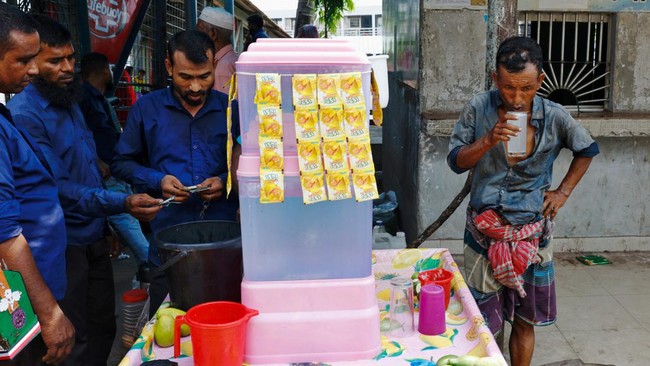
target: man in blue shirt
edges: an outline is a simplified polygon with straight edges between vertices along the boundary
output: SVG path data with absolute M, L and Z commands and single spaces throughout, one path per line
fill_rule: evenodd
M 57 303 L 64 296 L 66 288 L 65 267 L 65 229 L 63 213 L 58 200 L 56 184 L 47 169 L 39 160 L 34 151 L 38 148 L 16 129 L 8 110 L 0 103 L 0 258 L 10 269 L 21 273 L 32 305 L 41 325 L 41 334 L 22 350 L 14 360 L 0 363 L 10 365 L 19 364 L 34 365 L 42 362 L 57 364 L 63 361 L 71 351 L 74 343 L 74 328 Z M 34 20 L 16 8 L 5 3 L 0 3 L 0 93 L 19 93 L 38 72 L 35 58 L 39 51 L 40 43 Z
M 74 79 L 74 51 L 69 32 L 61 24 L 44 16 L 34 16 L 37 21 L 41 48 L 37 60 L 39 74 L 25 90 L 11 99 L 8 105 L 19 129 L 29 134 L 39 146 L 47 163 L 50 167 L 59 189 L 59 198 L 64 212 L 67 236 L 66 260 L 67 264 L 67 292 L 60 303 L 65 314 L 70 318 L 76 329 L 76 343 L 70 357 L 64 362 L 69 365 L 105 365 L 112 346 L 115 333 L 114 302 L 114 286 L 108 245 L 106 239 L 106 216 L 129 211 L 133 216 L 150 221 L 161 208 L 156 205 L 162 201 L 146 195 L 130 195 L 105 190 L 97 165 L 96 149 L 91 132 L 87 128 L 76 100 L 79 88 Z
M 113 108 L 104 95 L 105 90 L 112 88 L 113 81 L 108 58 L 101 53 L 91 52 L 83 57 L 81 61 L 81 73 L 83 81 L 83 93 L 80 103 L 80 107 L 88 127 L 92 132 L 97 149 L 98 161 L 106 186 L 109 191 L 131 194 L 133 193 L 130 187 L 126 182 L 111 175 L 109 166 L 113 158 L 113 151 L 121 133 L 122 129 Z M 110 225 L 119 236 L 120 241 L 125 245 L 129 246 L 139 265 L 146 263 L 148 256 L 148 242 L 142 231 L 140 224 L 134 217 L 127 213 L 121 213 L 108 217 Z
M 467 282 L 492 332 L 496 335 L 502 330 L 504 316 L 512 325 L 509 347 L 512 365 L 530 365 L 534 348 L 534 325 L 550 325 L 556 320 L 556 309 L 551 240 L 553 219 L 588 169 L 593 156 L 599 153 L 598 147 L 586 129 L 576 122 L 562 106 L 535 95 L 544 80 L 542 50 L 535 41 L 526 37 L 507 38 L 500 46 L 497 55 L 497 70 L 492 76 L 497 89 L 474 96 L 465 107 L 451 136 L 448 163 L 454 172 L 459 173 L 472 169 L 471 190 L 464 241 L 465 266 Z M 526 153 L 520 156 L 507 154 L 508 141 L 519 133 L 519 128 L 508 122 L 517 118 L 507 112 L 527 112 Z M 553 163 L 563 147 L 573 151 L 574 158 L 564 178 L 556 189 L 550 189 Z
M 235 221 L 238 204 L 236 195 L 232 194 L 227 199 L 224 191 L 228 173 L 226 154 L 227 129 L 226 116 L 228 97 L 223 93 L 213 90 L 215 49 L 212 40 L 204 33 L 196 31 L 184 31 L 176 34 L 169 41 L 165 64 L 172 81 L 172 86 L 143 96 L 132 107 L 123 133 L 116 147 L 111 170 L 117 176 L 132 184 L 136 190 L 141 189 L 168 197 L 174 197 L 175 204 L 165 207 L 151 223 L 151 228 L 154 234 L 172 225 L 205 219 Z M 158 281 L 158 285 L 151 283 L 150 292 L 153 310 L 162 301 L 167 292 L 162 282 Z M 239 134 L 239 117 L 237 105 L 233 102 L 232 113 L 232 132 L 235 139 Z M 149 259 L 153 266 L 160 265 L 156 245 L 149 245 Z M 210 187 L 199 193 L 189 194 L 186 186 Z M 236 144 L 233 150 L 233 166 L 235 166 L 241 148 Z
M 258 14 L 251 14 L 247 19 L 248 29 L 248 33 L 244 48 L 245 52 L 248 49 L 249 45 L 255 42 L 260 38 L 269 38 L 268 34 L 264 31 L 264 20 L 262 16 Z

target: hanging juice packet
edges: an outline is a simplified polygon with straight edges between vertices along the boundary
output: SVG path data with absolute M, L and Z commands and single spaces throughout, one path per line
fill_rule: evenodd
M 296 138 L 298 142 L 307 141 L 320 141 L 320 137 L 318 121 L 318 112 L 317 108 L 309 108 L 307 109 L 296 109 L 294 112 Z
M 260 146 L 260 168 L 265 169 L 282 171 L 284 167 L 283 151 L 283 147 L 282 140 L 277 138 L 260 138 L 259 144 Z
M 322 144 L 325 171 L 329 172 L 349 172 L 349 168 L 347 158 L 347 142 L 342 138 L 341 140 L 325 140 Z
M 352 107 L 361 105 L 365 105 L 365 99 L 363 94 L 361 74 L 360 72 L 350 73 L 340 74 L 340 81 L 341 95 L 343 103 L 345 107 Z
M 356 173 L 352 174 L 353 185 L 355 194 L 355 198 L 357 202 L 360 202 L 379 198 L 378 190 L 377 189 L 375 175 L 373 171 L 369 173 Z
M 260 120 L 259 134 L 260 138 L 282 138 L 283 131 L 282 118 L 282 112 L 280 106 L 276 105 L 258 105 L 258 113 Z
M 347 199 L 352 197 L 350 186 L 350 177 L 348 172 L 333 172 L 326 174 L 326 178 L 328 191 L 328 199 L 332 201 L 337 200 Z
M 304 141 L 298 143 L 297 147 L 299 163 L 299 169 L 301 173 L 309 173 L 322 172 L 323 168 L 319 141 Z
M 321 136 L 324 140 L 336 140 L 345 137 L 343 122 L 343 110 L 341 106 L 334 107 L 322 108 L 321 107 L 319 115 L 319 121 Z
M 254 103 L 259 104 L 264 104 L 280 106 L 281 104 L 281 75 L 273 73 L 264 74 L 260 74 L 256 74 L 256 92 L 254 100 Z
M 372 157 L 370 141 L 369 137 L 365 137 L 358 139 L 348 139 L 348 150 L 350 166 L 353 173 L 374 173 L 374 165 Z
M 327 196 L 325 186 L 324 174 L 320 172 L 315 173 L 306 173 L 301 175 L 300 178 L 303 196 L 303 202 L 306 204 L 310 204 L 327 200 Z
M 318 94 L 318 102 L 321 108 L 326 107 L 340 106 L 342 104 L 341 99 L 339 94 L 340 84 L 340 74 L 322 74 L 317 76 Z
M 260 203 L 278 203 L 284 201 L 284 176 L 282 171 L 264 169 L 260 169 Z
M 292 84 L 293 88 L 292 92 L 293 96 L 293 103 L 296 109 L 305 108 L 313 108 L 318 107 L 317 90 L 317 74 L 305 74 L 301 75 L 297 74 L 292 76 Z
M 369 130 L 367 120 L 367 111 L 364 104 L 352 107 L 344 107 L 344 120 L 346 135 L 350 138 L 358 138 L 364 136 L 369 136 Z

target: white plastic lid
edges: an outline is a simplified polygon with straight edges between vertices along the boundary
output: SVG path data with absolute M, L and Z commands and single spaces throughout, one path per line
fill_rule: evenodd
M 315 42 L 305 41 L 305 39 L 300 39 L 300 41 L 289 42 L 261 43 L 252 43 L 249 47 L 247 52 L 358 52 L 358 49 L 354 47 L 351 43 L 337 42 L 332 43 L 330 42 Z
M 362 65 L 370 67 L 370 62 L 365 54 L 358 52 L 340 52 L 336 51 L 324 52 L 308 52 L 298 51 L 294 52 L 286 51 L 278 52 L 271 50 L 254 52 L 245 52 L 240 55 L 235 67 L 240 72 L 240 67 L 250 65 L 265 65 L 276 66 L 280 64 L 284 64 L 303 65 L 307 64 L 314 65 Z

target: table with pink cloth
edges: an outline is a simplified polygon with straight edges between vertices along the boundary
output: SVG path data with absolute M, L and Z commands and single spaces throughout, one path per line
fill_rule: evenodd
M 460 355 L 471 354 L 479 357 L 490 356 L 497 359 L 503 365 L 507 365 L 491 333 L 487 327 L 471 294 L 449 251 L 443 248 L 428 248 L 426 249 L 376 250 L 372 253 L 372 268 L 376 283 L 377 302 L 380 310 L 380 325 L 382 329 L 381 351 L 374 359 L 344 362 L 322 363 L 314 363 L 310 365 L 338 365 L 343 366 L 372 365 L 376 366 L 387 365 L 433 366 L 440 357 L 449 354 Z M 397 276 L 412 278 L 416 283 L 416 292 L 420 290 L 417 281 L 417 272 L 440 267 L 441 266 L 454 274 L 451 287 L 453 293 L 446 313 L 447 331 L 440 336 L 422 336 L 417 333 L 407 338 L 391 338 L 387 336 L 390 323 L 388 316 L 388 307 L 390 295 L 390 280 Z M 144 328 L 141 335 L 118 366 L 135 366 L 152 359 L 171 359 L 179 365 L 193 365 L 191 354 L 191 336 L 182 338 L 181 357 L 173 358 L 173 347 L 161 348 L 153 342 L 153 319 Z

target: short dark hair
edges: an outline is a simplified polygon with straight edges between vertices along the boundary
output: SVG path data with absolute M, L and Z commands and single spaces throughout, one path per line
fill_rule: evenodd
M 176 51 L 182 52 L 188 60 L 195 64 L 202 64 L 208 61 L 207 51 L 211 51 L 213 56 L 215 53 L 215 47 L 213 42 L 208 35 L 202 32 L 194 30 L 185 31 L 181 31 L 173 35 L 169 41 L 167 47 L 167 55 L 173 67 L 173 56 Z
M 41 14 L 33 14 L 32 16 L 38 24 L 37 27 L 40 37 L 40 42 L 51 47 L 59 47 L 71 44 L 72 40 L 71 34 L 65 26 L 53 19 Z
M 27 14 L 21 11 L 16 7 L 0 1 L 0 58 L 4 57 L 5 52 L 14 46 L 10 33 L 13 31 L 19 32 L 25 34 L 32 34 L 37 32 L 37 24 L 35 20 Z
M 529 37 L 522 37 L 516 36 L 505 39 L 498 48 L 496 59 L 496 65 L 497 71 L 499 66 L 503 66 L 508 72 L 520 72 L 525 68 L 527 63 L 533 64 L 541 74 L 543 70 L 543 55 L 541 47 L 536 41 Z
M 264 20 L 262 16 L 258 14 L 253 14 L 248 17 L 247 16 L 247 21 L 252 24 L 257 26 L 258 28 L 262 28 L 264 25 Z
M 84 80 L 93 75 L 102 73 L 109 65 L 109 61 L 107 56 L 101 53 L 96 52 L 92 52 L 85 55 L 82 59 L 80 64 L 81 74 Z

